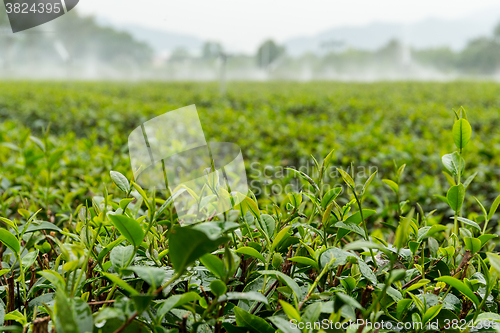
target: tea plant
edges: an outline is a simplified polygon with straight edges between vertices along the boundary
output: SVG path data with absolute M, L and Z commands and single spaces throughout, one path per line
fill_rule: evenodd
M 19 175 L 15 182 L 2 178 L 1 212 L 0 320 L 4 323 L 3 331 L 13 332 L 240 332 L 452 332 L 495 331 L 492 322 L 498 322 L 500 256 L 494 253 L 495 213 L 500 203 L 500 195 L 488 209 L 475 196 L 473 203 L 482 213 L 466 213 L 466 193 L 476 176 L 467 166 L 472 129 L 463 108 L 456 115 L 451 136 L 458 150 L 441 157 L 450 189 L 438 197 L 452 209 L 443 224 L 420 205 L 404 198 L 406 165 L 398 166 L 393 179 L 384 179 L 393 202 L 381 208 L 370 192 L 377 177 L 377 171 L 360 180 L 353 168 L 337 170 L 345 186 L 332 186 L 327 172 L 336 158 L 333 150 L 320 163 L 313 158 L 315 169 L 312 174 L 290 169 L 303 184 L 301 192 L 290 192 L 281 200 L 259 199 L 251 192 L 233 211 L 213 216 L 209 221 L 186 226 L 177 218 L 173 202 L 177 192 L 146 191 L 118 171 L 111 171 L 104 185 L 98 185 L 106 166 L 112 168 L 113 158 L 105 154 L 106 147 L 94 147 L 83 141 L 100 167 L 93 174 L 77 175 L 73 169 L 86 158 L 73 156 L 70 151 L 46 132 L 42 139 L 31 136 L 29 131 L 21 130 L 0 148 L 15 151 L 3 160 L 3 171 Z M 374 323 L 389 322 L 392 328 L 375 328 Z M 75 186 L 89 181 L 82 191 Z M 359 325 L 349 326 L 349 322 L 358 320 Z

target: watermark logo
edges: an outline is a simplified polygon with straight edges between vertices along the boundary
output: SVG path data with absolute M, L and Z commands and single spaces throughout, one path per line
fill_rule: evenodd
M 221 142 L 207 143 L 195 105 L 191 105 L 177 110 L 168 112 L 150 120 L 133 130 L 128 139 L 129 153 L 135 180 L 143 188 L 169 191 L 174 199 L 174 203 L 180 222 L 189 223 L 206 221 L 215 215 L 231 210 L 247 196 L 248 188 L 245 166 L 240 148 L 233 143 Z
M 79 0 L 4 0 L 6 10 L 12 30 L 14 33 L 26 30 L 43 24 L 53 20 L 63 15 L 73 9 L 78 4 Z

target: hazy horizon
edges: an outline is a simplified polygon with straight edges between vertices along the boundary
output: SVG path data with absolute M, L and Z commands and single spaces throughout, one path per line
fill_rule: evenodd
M 421 1 L 416 5 L 393 0 L 385 0 L 375 3 L 361 0 L 342 3 L 323 0 L 314 2 L 313 4 L 300 1 L 275 1 L 270 3 L 262 1 L 240 1 L 218 0 L 208 3 L 191 0 L 180 2 L 163 2 L 159 0 L 143 0 L 140 6 L 129 0 L 109 0 L 105 2 L 97 0 L 87 0 L 80 2 L 78 9 L 81 13 L 90 14 L 116 25 L 139 25 L 146 28 L 192 36 L 205 40 L 219 42 L 229 50 L 252 54 L 261 42 L 267 39 L 273 39 L 280 43 L 297 37 L 312 36 L 336 27 L 345 26 L 364 26 L 374 22 L 411 24 L 428 19 L 454 20 L 479 12 L 489 13 L 492 8 L 500 8 L 498 1 L 486 0 L 478 2 L 445 0 L 438 2 L 427 0 Z

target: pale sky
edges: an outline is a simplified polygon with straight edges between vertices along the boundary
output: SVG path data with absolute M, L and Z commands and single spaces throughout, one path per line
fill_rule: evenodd
M 202 0 L 81 0 L 77 7 L 81 13 L 91 13 L 115 23 L 132 23 L 151 28 L 192 35 L 205 40 L 219 41 L 230 48 L 245 51 L 253 51 L 264 39 L 273 38 L 279 42 L 294 37 L 315 34 L 336 26 L 355 25 L 364 25 L 375 21 L 409 23 L 429 18 L 453 19 L 494 6 L 499 6 L 499 0 L 350 0 L 337 1 L 329 0 Z

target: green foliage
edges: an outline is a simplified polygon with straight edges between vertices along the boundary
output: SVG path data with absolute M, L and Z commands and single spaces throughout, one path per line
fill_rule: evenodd
M 91 93 L 71 94 L 71 88 L 54 83 L 40 88 L 63 105 L 74 97 L 83 113 L 54 109 L 52 113 L 38 113 L 45 108 L 31 108 L 12 97 L 15 91 L 7 85 L 0 95 L 0 110 L 20 109 L 11 119 L 0 125 L 0 239 L 3 251 L 0 278 L 20 283 L 12 295 L 5 286 L 0 296 L 0 318 L 10 321 L 11 331 L 27 331 L 37 318 L 47 317 L 58 332 L 277 332 L 299 332 L 289 321 L 304 323 L 325 320 L 344 322 L 361 318 L 373 321 L 430 323 L 456 319 L 470 323 L 485 319 L 498 320 L 500 257 L 495 252 L 499 198 L 496 192 L 497 138 L 493 131 L 482 137 L 498 117 L 497 111 L 485 106 L 481 115 L 457 111 L 452 128 L 453 114 L 414 97 L 450 89 L 457 93 L 469 86 L 462 84 L 420 86 L 411 84 L 389 85 L 331 85 L 352 100 L 347 104 L 337 104 L 306 84 L 294 95 L 294 85 L 287 85 L 297 102 L 278 94 L 268 96 L 243 83 L 249 94 L 233 95 L 224 103 L 200 92 L 202 118 L 222 121 L 229 117 L 228 126 L 207 129 L 208 135 L 235 142 L 248 149 L 247 159 L 258 158 L 267 163 L 298 163 L 293 171 L 284 169 L 280 184 L 289 185 L 283 193 L 267 194 L 266 176 L 249 173 L 250 182 L 256 180 L 261 193 L 250 194 L 233 211 L 212 216 L 209 221 L 188 225 L 177 217 L 171 192 L 143 189 L 133 182 L 126 151 L 127 130 L 158 112 L 154 94 L 162 95 L 161 85 L 135 86 L 137 94 L 130 98 L 128 87 L 76 84 L 96 89 Z M 41 125 L 51 117 L 59 118 L 67 127 L 55 122 L 51 132 L 27 128 L 18 123 L 28 116 L 40 118 Z M 494 105 L 496 90 L 487 85 L 469 99 L 489 96 Z M 102 92 L 112 95 L 120 91 L 133 108 L 141 106 L 141 114 Z M 325 159 L 311 159 L 312 171 L 298 167 L 306 164 L 307 150 Z M 366 167 L 375 162 L 378 170 L 359 173 L 352 161 Z M 219 110 L 220 105 L 241 110 L 237 118 Z M 193 96 L 186 93 L 170 104 L 183 103 Z M 387 96 L 398 96 L 400 108 L 396 108 Z M 111 111 L 115 102 L 124 110 L 118 115 Z M 54 86 L 69 94 L 57 99 Z M 413 105 L 419 101 L 427 105 L 430 111 L 420 105 L 415 113 Z M 83 125 L 93 119 L 97 132 Z M 183 92 L 190 84 L 171 85 Z M 101 106 L 91 118 L 93 103 Z M 268 147 L 257 152 L 252 146 Z M 371 98 L 357 98 L 362 92 Z M 400 99 L 403 93 L 412 103 Z M 326 141 L 337 148 L 324 147 Z M 372 120 L 369 125 L 358 117 Z

